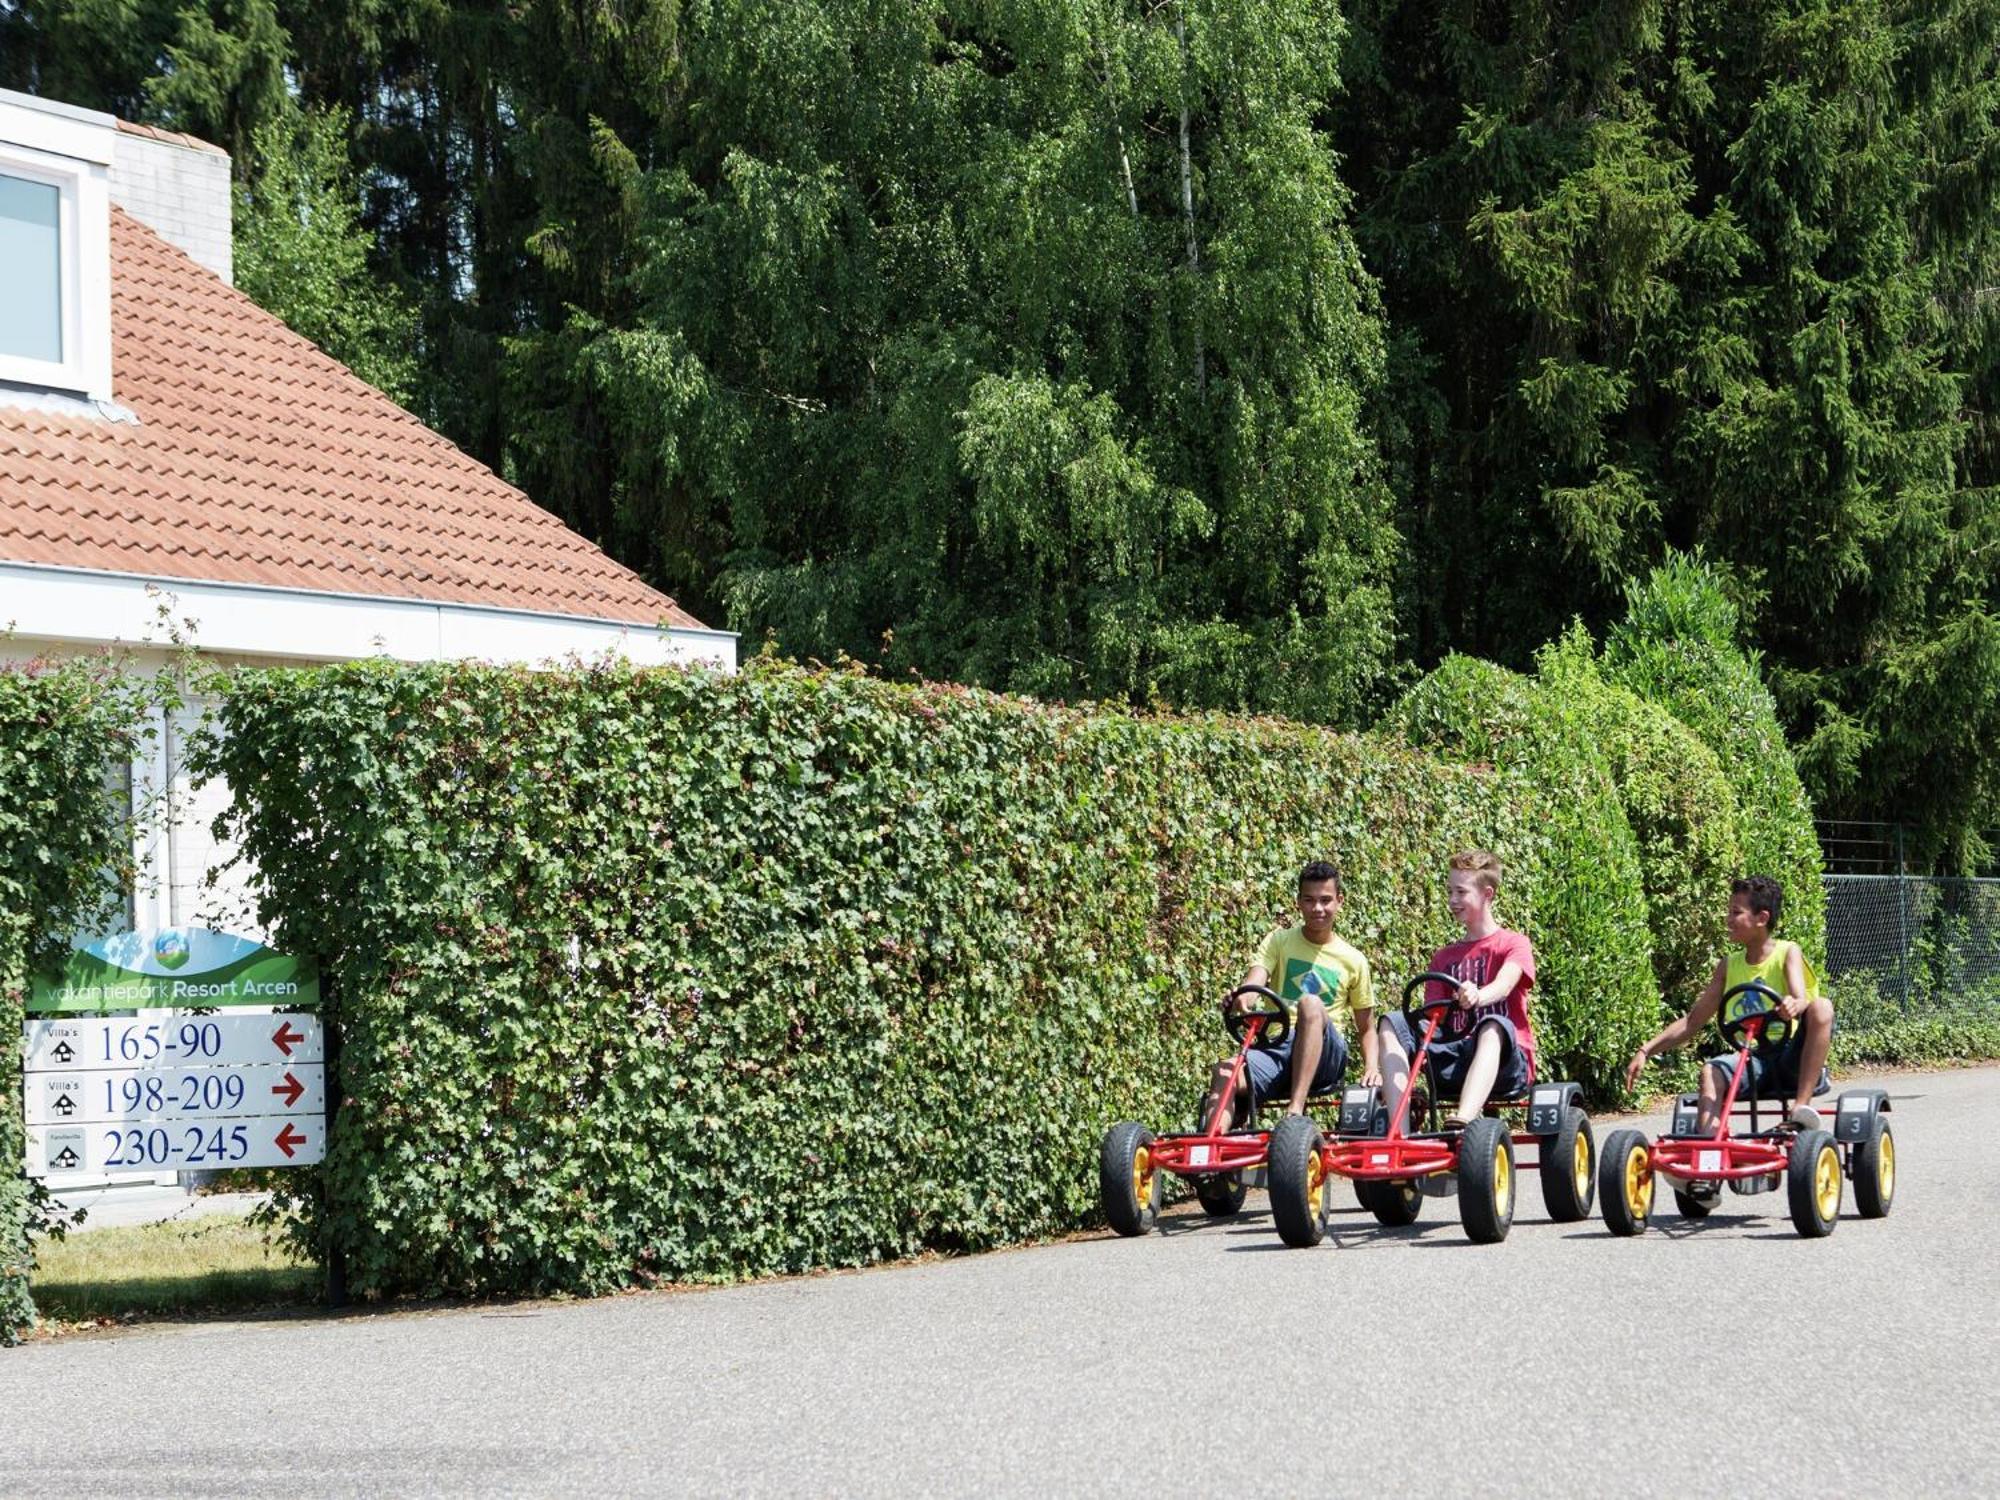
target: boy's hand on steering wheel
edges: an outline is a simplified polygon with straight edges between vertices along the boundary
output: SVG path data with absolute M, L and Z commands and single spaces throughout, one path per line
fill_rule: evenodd
M 1779 1000 L 1777 1007 L 1781 1015 L 1788 1020 L 1796 1020 L 1803 1012 L 1809 1003 L 1804 996 L 1788 995 Z
M 1477 1007 L 1480 1001 L 1478 988 L 1469 981 L 1460 981 L 1457 992 L 1457 1003 L 1461 1008 L 1469 1010 Z

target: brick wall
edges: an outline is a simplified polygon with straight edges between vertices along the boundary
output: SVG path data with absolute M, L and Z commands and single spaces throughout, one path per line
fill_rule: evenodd
M 187 143 L 164 132 L 139 133 L 129 126 L 120 126 L 110 178 L 111 196 L 118 204 L 198 262 L 227 280 L 232 280 L 231 172 L 229 156 L 213 147 Z

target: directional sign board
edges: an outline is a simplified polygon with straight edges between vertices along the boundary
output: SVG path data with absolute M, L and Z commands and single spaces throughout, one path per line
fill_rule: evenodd
M 104 1071 L 36 1073 L 26 1090 L 25 1117 L 29 1126 L 107 1123 L 163 1123 L 195 1118 L 276 1115 L 324 1115 L 323 1066 L 304 1064 L 255 1064 L 231 1067 L 195 1066 Z
M 123 1018 L 53 1018 L 30 1021 L 24 1027 L 28 1073 L 193 1065 L 286 1064 L 320 1064 L 323 1060 L 323 1034 L 317 1017 L 301 1014 L 251 1014 L 191 1016 L 145 1014 Z
M 24 1026 L 24 1104 L 28 1134 L 28 1171 L 36 1176 L 152 1174 L 167 1170 L 304 1165 L 322 1160 L 325 1148 L 324 1037 L 318 1018 L 304 1014 L 171 1015 L 154 1012 L 119 1018 L 61 1016 L 32 1020 Z
M 179 1121 L 29 1127 L 28 1134 L 28 1171 L 35 1176 L 85 1173 L 96 1176 L 136 1173 L 149 1175 L 171 1170 L 306 1165 L 323 1160 L 325 1146 L 323 1117 L 285 1118 L 257 1117 L 242 1119 L 194 1119 Z

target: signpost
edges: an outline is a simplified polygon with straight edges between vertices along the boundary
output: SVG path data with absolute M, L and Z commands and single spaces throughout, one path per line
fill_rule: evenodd
M 155 1175 L 166 1171 L 309 1165 L 323 1160 L 326 1145 L 325 1036 L 316 1015 L 240 1009 L 317 1002 L 318 982 L 311 969 L 246 939 L 197 928 L 158 933 L 127 933 L 79 948 L 60 974 L 39 976 L 31 992 L 23 1035 L 27 1171 L 48 1178 Z M 233 1011 L 194 1015 L 147 1009 L 162 1006 L 237 1007 Z

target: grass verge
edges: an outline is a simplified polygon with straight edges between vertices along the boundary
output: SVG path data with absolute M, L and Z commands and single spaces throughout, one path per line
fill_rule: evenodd
M 57 1325 L 101 1324 L 144 1316 L 197 1314 L 313 1303 L 324 1285 L 318 1266 L 293 1262 L 283 1250 L 267 1245 L 264 1232 L 236 1216 L 209 1216 L 157 1224 L 86 1230 L 37 1245 L 38 1266 L 31 1280 L 32 1293 L 43 1319 Z

